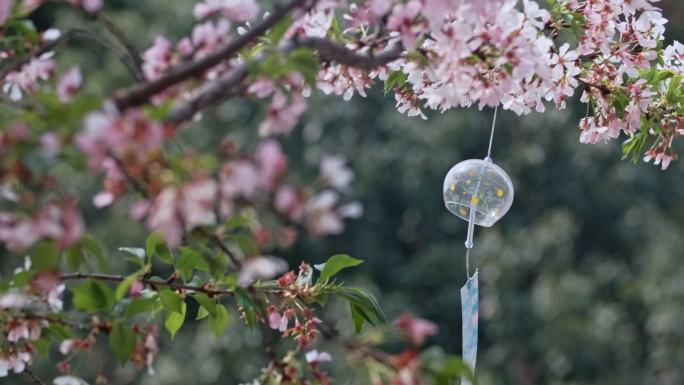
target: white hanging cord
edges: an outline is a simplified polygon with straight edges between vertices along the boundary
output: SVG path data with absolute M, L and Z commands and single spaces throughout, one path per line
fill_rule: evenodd
M 470 259 L 469 255 L 470 251 L 470 248 L 467 248 L 466 255 L 466 276 L 467 280 L 470 280 L 471 277 L 470 272 Z
M 474 245 L 474 222 L 476 210 L 475 207 L 478 203 L 475 203 L 470 209 L 467 238 L 465 244 L 466 250 L 466 275 L 469 281 L 471 277 L 470 272 L 470 251 Z M 491 129 L 487 155 L 485 159 L 487 161 L 491 161 L 491 152 L 492 148 L 498 109 L 498 103 L 495 109 Z M 475 196 L 477 195 L 480 185 L 482 177 L 486 167 L 481 170 L 475 190 Z
M 494 114 L 491 128 L 490 137 L 487 155 L 486 159 L 491 157 L 491 152 L 492 148 L 496 122 L 497 118 L 498 104 L 497 104 L 494 111 Z

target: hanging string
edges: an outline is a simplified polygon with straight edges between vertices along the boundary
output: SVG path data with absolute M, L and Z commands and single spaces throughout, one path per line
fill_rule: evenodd
M 497 118 L 498 104 L 497 104 L 495 108 L 494 113 L 491 129 L 489 143 L 486 159 L 491 157 L 491 152 L 492 148 L 495 129 L 495 126 Z
M 467 238 L 465 243 L 466 251 L 466 276 L 469 281 L 471 279 L 470 270 L 470 251 L 474 245 L 474 222 L 477 202 L 470 209 L 470 213 L 469 217 Z M 488 149 L 485 160 L 491 161 L 491 152 L 492 148 L 498 109 L 498 103 L 494 110 L 494 114 L 491 128 Z M 485 166 L 481 171 L 479 176 L 474 195 L 478 193 L 482 177 L 482 176 L 486 168 Z
M 470 255 L 469 257 L 470 252 L 470 248 L 467 248 L 465 259 L 466 259 L 466 276 L 467 280 L 470 280 L 471 277 L 470 272 Z

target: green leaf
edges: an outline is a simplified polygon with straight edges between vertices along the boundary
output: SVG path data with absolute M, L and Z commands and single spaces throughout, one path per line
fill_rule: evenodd
M 449 356 L 444 359 L 441 370 L 436 375 L 436 382 L 440 385 L 446 385 L 453 384 L 456 379 L 465 378 L 472 384 L 476 384 L 477 382 L 473 372 L 467 364 L 459 356 Z
M 669 104 L 675 104 L 678 95 L 681 89 L 681 83 L 684 78 L 684 75 L 677 75 L 671 79 L 667 90 L 666 99 Z
M 273 26 L 265 36 L 266 39 L 272 44 L 277 44 L 288 29 L 292 22 L 291 16 L 287 16 L 281 20 Z
M 58 341 L 62 341 L 66 339 L 72 338 L 72 332 L 68 327 L 52 322 L 48 328 L 43 329 L 43 335 L 49 336 Z
M 360 317 L 367 322 L 375 326 L 386 322 L 385 316 L 380 306 L 375 297 L 361 289 L 351 288 L 337 287 L 334 292 L 341 297 L 347 300 L 350 304 L 350 308 L 352 312 L 352 319 L 358 331 Z
M 131 300 L 126 309 L 126 315 L 131 316 L 141 313 L 146 312 L 150 312 L 154 310 L 157 306 L 156 301 L 152 298 L 136 298 Z
M 346 268 L 360 265 L 364 261 L 357 259 L 353 258 L 348 255 L 344 254 L 339 254 L 331 257 L 327 260 L 324 266 L 318 279 L 318 282 L 325 282 L 340 271 Z
M 35 348 L 42 357 L 46 358 L 50 357 L 49 356 L 49 352 L 50 342 L 48 338 L 43 337 L 37 340 L 35 340 L 31 342 L 31 346 Z
M 81 239 L 80 243 L 85 253 L 95 258 L 99 267 L 103 270 L 109 270 L 109 264 L 102 248 L 90 235 L 86 235 Z
M 313 87 L 316 83 L 316 78 L 319 67 L 319 62 L 316 56 L 311 49 L 305 48 L 298 48 L 291 53 L 289 57 L 289 62 L 295 70 L 302 74 L 308 84 Z
M 187 305 L 183 302 L 181 308 L 180 312 L 170 311 L 167 310 L 167 313 L 165 323 L 165 327 L 171 335 L 172 340 L 177 332 L 182 326 L 185 320 Z
M 184 281 L 189 281 L 192 277 L 192 273 L 193 269 L 204 271 L 209 271 L 210 269 L 208 264 L 201 255 L 192 249 L 184 246 L 181 250 L 181 254 L 177 263 L 176 267 L 181 273 L 182 277 Z
M 238 306 L 242 308 L 245 316 L 245 321 L 252 330 L 256 322 L 256 308 L 254 304 L 251 300 L 247 292 L 243 289 L 237 289 L 235 292 L 235 296 Z
M 252 256 L 260 254 L 260 252 L 258 248 L 254 242 L 251 237 L 244 235 L 235 235 L 235 240 L 242 251 L 246 256 Z
M 93 280 L 86 280 L 79 286 L 72 289 L 73 295 L 73 299 L 72 300 L 75 307 L 86 312 L 92 312 L 100 310 L 108 310 L 114 305 L 114 294 L 111 288 L 102 282 Z
M 205 307 L 200 306 L 197 313 L 196 320 L 200 320 L 205 318 L 209 316 L 209 313 Z
M 219 337 L 228 324 L 228 312 L 225 306 L 219 304 L 216 308 L 216 315 L 212 317 L 211 321 L 211 325 L 212 329 L 217 337 Z
M 395 88 L 402 88 L 405 84 L 409 76 L 402 71 L 395 71 L 390 73 L 384 83 L 384 89 L 385 95 L 391 91 Z
M 194 293 L 193 297 L 201 306 L 207 310 L 212 317 L 216 317 L 217 313 L 217 305 L 216 301 L 210 298 L 206 294 L 202 293 Z
M 66 249 L 65 252 L 66 259 L 69 267 L 72 272 L 78 271 L 84 261 L 84 254 L 82 248 L 80 244 L 76 244 Z
M 124 364 L 130 357 L 135 347 L 136 341 L 136 336 L 131 327 L 121 322 L 116 322 L 109 335 L 109 344 L 115 356 L 121 364 Z
M 183 301 L 179 294 L 173 291 L 165 289 L 166 290 L 161 290 L 158 294 L 164 308 L 168 312 L 181 312 L 182 306 L 184 302 Z
M 55 242 L 51 241 L 42 241 L 34 247 L 31 254 L 32 264 L 33 267 L 40 271 L 56 269 L 58 267 L 60 258 Z
M 130 275 L 125 278 L 117 287 L 115 291 L 115 298 L 117 301 L 122 299 L 125 297 L 126 293 L 134 282 L 139 278 L 140 272 L 135 273 Z
M 121 247 L 118 250 L 125 252 L 133 256 L 135 258 L 131 260 L 137 264 L 141 266 L 144 266 L 146 257 L 145 250 L 141 248 Z
M 363 327 L 365 322 L 365 318 L 362 316 L 361 311 L 357 306 L 350 302 L 349 305 L 350 305 L 351 315 L 352 321 L 356 332 L 359 333 L 363 330 Z
M 227 230 L 232 230 L 243 226 L 247 224 L 247 220 L 245 217 L 238 215 L 231 217 L 229 220 L 225 222 L 224 227 Z
M 146 245 L 146 249 L 147 255 L 151 257 L 156 254 L 162 262 L 169 264 L 174 264 L 174 259 L 173 255 L 164 238 L 160 233 L 154 232 L 147 238 Z

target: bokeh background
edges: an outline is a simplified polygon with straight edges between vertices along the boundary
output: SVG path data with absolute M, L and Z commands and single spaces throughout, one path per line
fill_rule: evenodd
M 512 176 L 516 192 L 511 212 L 492 228 L 477 228 L 472 264 L 480 269 L 481 304 L 480 345 L 477 370 L 481 385 L 531 385 L 536 384 L 667 385 L 684 384 L 684 162 L 674 162 L 666 172 L 648 164 L 622 161 L 619 142 L 596 146 L 579 144 L 578 122 L 587 110 L 575 100 L 564 110 L 520 117 L 500 110 L 492 158 Z M 364 217 L 350 222 L 344 235 L 319 239 L 301 239 L 293 249 L 269 251 L 288 260 L 293 268 L 301 259 L 318 263 L 335 253 L 348 253 L 367 262 L 343 278 L 346 282 L 371 289 L 378 297 L 390 319 L 408 311 L 437 322 L 441 331 L 429 341 L 448 353 L 460 353 L 460 288 L 465 281 L 464 242 L 467 224 L 445 210 L 441 194 L 442 180 L 451 166 L 464 159 L 484 157 L 493 110 L 459 110 L 429 114 L 429 120 L 408 118 L 395 111 L 393 97 L 384 95 L 379 85 L 366 98 L 354 97 L 350 102 L 316 93 L 310 100 L 310 109 L 294 133 L 280 139 L 290 157 L 293 173 L 304 180 L 315 175 L 317 161 L 323 153 L 344 153 L 356 173 L 355 194 L 365 205 Z M 108 366 L 116 372 L 112 383 L 166 384 L 231 384 L 252 379 L 264 363 L 259 331 L 249 332 L 233 314 L 228 332 L 217 341 L 205 325 L 189 324 L 172 343 L 165 333 L 161 342 L 166 347 L 156 363 L 157 376 L 140 375 L 130 367 L 119 368 L 103 353 L 94 353 L 73 364 L 75 369 L 93 373 Z M 192 29 L 191 2 L 180 0 L 107 0 L 105 11 L 143 50 L 158 33 L 179 39 Z M 265 107 L 252 101 L 234 100 L 206 114 L 205 120 L 184 132 L 182 142 L 208 152 L 220 138 L 234 138 L 247 149 L 257 141 L 256 129 Z M 79 64 L 87 75 L 86 92 L 103 93 L 132 82 L 120 63 L 103 49 L 85 43 L 73 45 L 59 55 L 62 67 Z M 126 218 L 125 202 L 98 212 L 86 201 L 81 203 L 94 236 L 109 246 L 114 268 L 124 269 L 123 257 L 113 251 L 118 246 L 143 244 L 145 229 Z M 39 25 L 80 26 L 103 34 L 97 25 L 61 8 L 47 8 L 33 17 Z M 660 2 L 668 22 L 668 39 L 684 39 L 684 12 L 678 0 Z M 341 358 L 332 365 L 339 384 L 364 383 Z M 346 307 L 335 303 L 324 318 L 344 330 L 350 329 Z M 96 192 L 100 181 L 92 177 L 71 175 L 74 191 Z M 42 373 L 55 373 L 51 362 L 37 362 Z M 17 259 L 1 258 L 4 271 L 17 266 Z

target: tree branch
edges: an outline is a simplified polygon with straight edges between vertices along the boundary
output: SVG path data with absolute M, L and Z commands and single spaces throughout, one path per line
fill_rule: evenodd
M 2 79 L 12 72 L 20 70 L 22 66 L 29 62 L 32 59 L 54 50 L 65 44 L 71 39 L 76 38 L 94 42 L 106 49 L 113 51 L 126 68 L 130 71 L 134 78 L 138 79 L 138 70 L 134 64 L 130 63 L 126 60 L 125 53 L 122 53 L 120 48 L 112 46 L 111 42 L 105 38 L 97 35 L 90 31 L 79 28 L 72 28 L 65 32 L 59 37 L 42 45 L 29 54 L 8 62 L 9 63 L 0 68 L 0 79 Z
M 403 50 L 400 44 L 396 43 L 376 55 L 371 52 L 367 54 L 360 54 L 337 43 L 323 38 L 307 38 L 294 39 L 284 44 L 281 50 L 286 53 L 300 47 L 307 47 L 316 50 L 322 58 L 348 66 L 369 70 L 380 67 L 400 58 Z M 248 74 L 248 68 L 246 64 L 242 64 L 209 83 L 192 99 L 180 103 L 171 110 L 167 117 L 166 122 L 176 124 L 180 124 L 190 119 L 203 109 L 213 106 L 234 96 L 241 94 L 244 88 L 242 82 Z M 265 60 L 265 54 L 255 60 L 259 62 Z
M 205 286 L 188 285 L 186 284 L 176 283 L 172 281 L 146 278 L 140 278 L 139 280 L 143 283 L 152 287 L 161 286 L 168 287 L 177 290 L 186 290 L 204 293 L 210 296 L 227 295 L 233 295 L 233 291 L 216 289 Z M 95 273 L 74 273 L 72 274 L 63 274 L 60 276 L 61 280 L 71 280 L 90 279 L 114 282 L 120 282 L 126 279 L 127 277 L 120 275 L 111 275 Z
M 284 5 L 275 9 L 265 18 L 246 33 L 227 43 L 215 51 L 195 61 L 182 64 L 171 69 L 164 75 L 150 82 L 139 84 L 115 93 L 114 102 L 120 111 L 135 106 L 143 104 L 151 97 L 163 91 L 168 88 L 192 77 L 200 75 L 209 69 L 230 58 L 243 48 L 265 33 L 290 12 L 312 0 L 291 0 Z
M 366 70 L 371 70 L 380 67 L 400 58 L 403 51 L 400 43 L 394 43 L 382 52 L 376 55 L 372 51 L 367 54 L 361 54 L 349 49 L 342 45 L 324 38 L 312 37 L 305 37 L 294 40 L 294 44 L 300 47 L 307 47 L 316 50 L 321 57 L 338 63 L 346 66 L 358 68 Z
M 131 41 L 121 29 L 117 26 L 101 12 L 93 16 L 92 17 L 103 25 L 104 29 L 114 36 L 118 42 L 124 49 L 130 58 L 134 75 L 138 81 L 144 81 L 144 76 L 142 70 L 142 59 L 138 51 Z
M 0 68 L 0 79 L 4 79 L 9 73 L 19 70 L 23 65 L 27 63 L 32 59 L 40 56 L 57 48 L 66 42 L 75 35 L 78 30 L 76 29 L 70 29 L 55 39 L 47 42 L 40 46 L 35 50 L 27 55 L 8 61 L 7 64 Z
M 174 107 L 169 113 L 166 119 L 167 123 L 179 124 L 191 119 L 196 114 L 204 109 L 215 105 L 239 93 L 236 89 L 247 75 L 247 66 L 241 65 L 208 84 L 193 98 Z
M 42 380 L 35 375 L 29 367 L 26 367 L 24 371 L 25 374 L 30 378 L 32 383 L 35 385 L 47 385 Z

